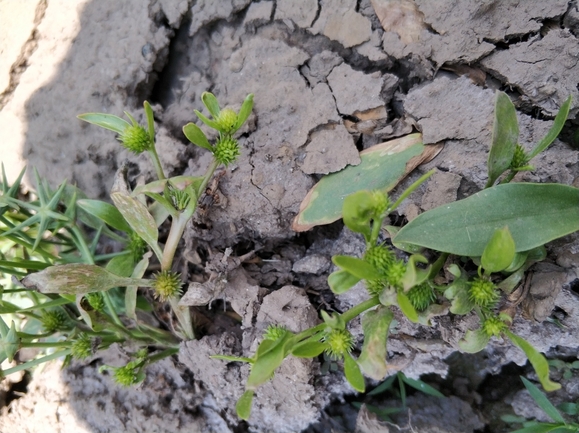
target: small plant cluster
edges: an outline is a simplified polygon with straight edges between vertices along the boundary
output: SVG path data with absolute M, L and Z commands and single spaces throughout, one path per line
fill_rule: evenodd
M 250 115 L 253 105 L 253 95 L 248 95 L 238 113 L 229 108 L 221 109 L 215 95 L 205 92 L 201 98 L 211 117 L 195 111 L 201 121 L 218 132 L 218 139 L 212 145 L 203 131 L 194 123 L 185 124 L 183 131 L 188 140 L 212 153 L 213 159 L 203 177 L 181 176 L 166 178 L 155 147 L 154 114 L 148 102 L 143 103 L 147 124 L 143 127 L 127 112 L 128 121 L 110 114 L 90 113 L 77 116 L 82 120 L 115 132 L 122 146 L 136 154 L 148 152 L 155 168 L 157 179 L 130 191 L 122 170 L 118 172 L 110 195 L 114 204 L 88 199 L 80 190 L 64 182 L 54 191 L 36 174 L 36 199 L 18 196 L 24 171 L 10 187 L 2 169 L 0 204 L 0 273 L 21 279 L 22 287 L 6 277 L 0 287 L 0 362 L 13 359 L 22 347 L 43 349 L 45 355 L 4 370 L 0 374 L 7 375 L 59 357 L 84 359 L 116 342 L 126 346 L 132 356 L 127 365 L 119 368 L 106 367 L 120 385 L 133 385 L 143 380 L 146 365 L 178 352 L 179 339 L 193 339 L 195 335 L 189 308 L 179 303 L 183 284 L 181 276 L 172 270 L 174 255 L 187 223 L 194 213 L 201 197 L 218 166 L 231 164 L 240 154 L 239 144 L 234 136 Z M 138 291 L 138 287 L 150 287 L 159 302 L 169 302 L 178 323 L 171 332 L 151 326 L 152 304 Z M 98 247 L 105 237 L 124 245 L 122 251 L 111 254 L 98 254 Z M 163 245 L 159 243 L 159 227 L 170 215 L 171 221 L 169 234 Z M 154 274 L 149 271 L 154 253 L 161 270 Z M 148 206 L 146 197 L 153 200 Z
M 532 170 L 530 160 L 550 145 L 560 132 L 568 115 L 571 99 L 566 100 L 546 137 L 527 153 L 518 142 L 518 123 L 514 106 L 506 94 L 497 92 L 493 139 L 488 162 L 489 180 L 484 190 L 466 199 L 425 212 L 401 229 L 383 224 L 386 218 L 413 191 L 434 172 L 429 172 L 416 181 L 393 202 L 382 190 L 359 190 L 343 200 L 342 219 L 349 229 L 363 236 L 367 247 L 362 258 L 338 255 L 331 259 L 338 269 L 328 276 L 328 285 L 335 294 L 342 294 L 363 280 L 370 299 L 341 314 L 321 312 L 323 323 L 297 334 L 271 325 L 253 357 L 214 356 L 222 360 L 247 362 L 252 365 L 245 392 L 237 403 L 238 416 L 246 420 L 250 415 L 251 403 L 258 386 L 269 380 L 286 357 L 318 357 L 321 353 L 343 365 L 346 379 L 356 391 L 365 392 L 364 375 L 380 381 L 387 375 L 387 337 L 396 309 L 412 322 L 429 326 L 433 317 L 447 314 L 464 315 L 474 312 L 480 319 L 479 329 L 468 331 L 458 345 L 463 352 L 479 352 L 494 338 L 506 338 L 525 353 L 545 390 L 557 390 L 561 385 L 550 380 L 548 361 L 530 344 L 509 329 L 517 309 L 508 305 L 506 298 L 522 282 L 526 269 L 546 257 L 545 242 L 579 230 L 579 190 L 566 185 L 550 184 L 509 183 L 519 171 Z M 354 338 L 348 329 L 348 322 L 361 314 L 364 341 L 360 351 L 355 347 Z M 446 285 L 435 281 L 443 269 L 455 278 Z M 382 240 L 382 229 L 389 231 L 393 246 Z M 435 258 L 431 263 L 422 252 L 427 248 L 433 251 Z M 400 259 L 394 247 L 405 253 L 406 259 Z M 321 216 L 319 221 L 332 220 Z M 457 263 L 474 265 L 460 267 Z

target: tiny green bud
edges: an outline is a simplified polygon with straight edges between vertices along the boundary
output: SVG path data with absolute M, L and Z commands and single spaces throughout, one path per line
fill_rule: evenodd
M 529 161 L 527 154 L 524 149 L 520 144 L 517 144 L 510 164 L 510 168 L 513 169 L 517 169 L 517 168 L 525 166 Z
M 183 211 L 188 205 L 190 201 L 190 195 L 186 192 L 177 188 L 170 186 L 168 189 L 171 201 L 176 210 Z
M 142 152 L 151 148 L 153 144 L 148 133 L 142 126 L 138 125 L 129 125 L 123 132 L 119 137 L 119 141 L 121 142 L 124 147 L 136 154 L 142 153 Z
M 113 377 L 116 383 L 126 387 L 139 383 L 142 379 L 140 374 L 140 364 L 134 361 L 131 361 L 125 366 L 117 368 L 114 368 Z
M 46 332 L 50 333 L 55 332 L 64 328 L 68 321 L 66 314 L 62 311 L 58 310 L 50 310 L 44 312 L 41 317 L 41 321 L 44 328 Z
M 81 333 L 77 338 L 72 344 L 71 349 L 71 353 L 74 358 L 79 359 L 83 359 L 89 357 L 92 353 L 92 343 L 90 337 L 85 333 Z
M 388 196 L 381 191 L 377 190 L 372 192 L 373 200 L 375 204 L 375 214 L 381 216 L 385 214 L 390 204 Z
M 229 137 L 224 137 L 218 141 L 215 145 L 214 150 L 214 157 L 218 162 L 227 166 L 231 163 L 235 161 L 240 154 L 239 146 L 237 140 Z
M 154 290 L 157 298 L 164 302 L 170 298 L 178 295 L 181 293 L 181 289 L 183 284 L 180 278 L 180 274 L 175 273 L 171 271 L 166 270 L 160 272 L 155 275 L 153 285 Z
M 498 317 L 492 316 L 485 319 L 482 324 L 482 329 L 485 334 L 489 337 L 496 336 L 500 336 L 501 334 L 507 327 L 506 323 Z
M 135 263 L 139 261 L 143 256 L 147 249 L 147 243 L 135 232 L 133 231 L 129 233 L 129 238 L 128 249 L 131 253 L 132 256 Z
M 344 329 L 333 329 L 325 336 L 324 341 L 328 343 L 328 347 L 326 351 L 332 358 L 337 359 L 341 358 L 352 350 L 354 343 L 354 339 L 351 333 Z
M 88 293 L 84 296 L 89 304 L 93 309 L 93 310 L 101 312 L 104 311 L 105 306 L 105 302 L 103 297 L 101 293 L 99 292 L 91 292 L 93 293 Z
M 373 265 L 377 269 L 381 272 L 385 272 L 386 269 L 393 263 L 395 259 L 394 254 L 391 250 L 383 245 L 376 245 L 368 248 L 364 256 L 364 260 Z
M 266 330 L 263 336 L 264 339 L 273 340 L 277 340 L 282 338 L 289 332 L 286 327 L 279 325 L 269 325 Z
M 234 133 L 236 129 L 238 118 L 237 113 L 233 110 L 229 108 L 225 108 L 220 111 L 218 118 L 216 120 L 219 126 L 220 132 L 221 132 L 227 135 L 230 135 Z
M 489 279 L 476 277 L 471 283 L 469 290 L 469 298 L 474 304 L 482 308 L 493 308 L 498 300 L 499 294 L 494 284 Z
M 413 287 L 406 293 L 406 295 L 416 310 L 420 312 L 425 310 L 436 298 L 435 294 L 431 286 L 427 283 L 423 283 Z

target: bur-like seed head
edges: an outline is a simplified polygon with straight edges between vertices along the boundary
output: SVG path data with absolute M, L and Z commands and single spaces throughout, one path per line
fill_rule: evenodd
M 183 284 L 180 278 L 180 274 L 175 273 L 171 271 L 166 270 L 160 272 L 155 275 L 153 287 L 155 292 L 156 297 L 163 302 L 174 296 L 178 296 L 181 292 L 181 289 Z
M 114 369 L 113 378 L 115 382 L 123 386 L 127 387 L 135 384 L 139 382 L 140 380 L 138 372 L 139 368 L 133 360 L 125 366 Z
M 42 324 L 46 332 L 50 333 L 55 332 L 64 328 L 68 321 L 66 314 L 62 311 L 58 310 L 50 310 L 44 312 L 41 318 Z
M 263 338 L 266 339 L 275 341 L 284 337 L 289 331 L 284 326 L 278 325 L 272 325 L 268 326 L 264 334 Z
M 412 304 L 416 310 L 420 312 L 426 310 L 432 303 L 436 298 L 434 291 L 430 285 L 424 283 L 417 286 L 411 288 L 406 294 Z
M 385 272 L 386 269 L 394 262 L 395 258 L 394 253 L 388 248 L 383 245 L 375 245 L 367 249 L 364 256 L 364 260 L 371 264 L 378 270 L 381 272 Z
M 214 152 L 214 157 L 218 162 L 227 166 L 231 163 L 235 161 L 240 154 L 239 146 L 237 140 L 229 137 L 224 137 L 218 141 L 215 145 Z
M 233 110 L 229 108 L 225 108 L 221 110 L 216 120 L 222 133 L 229 135 L 234 133 L 236 129 L 238 118 L 237 113 Z
M 496 336 L 500 336 L 505 329 L 507 328 L 507 324 L 498 317 L 494 316 L 490 316 L 485 319 L 482 324 L 482 329 L 485 334 L 489 337 Z
M 329 344 L 326 351 L 332 358 L 337 359 L 341 358 L 352 350 L 354 343 L 354 339 L 351 333 L 344 329 L 333 329 L 325 336 L 324 341 Z
M 138 125 L 131 125 L 127 127 L 119 137 L 119 139 L 123 146 L 136 154 L 142 153 L 144 151 L 152 148 L 153 144 L 151 139 L 148 133 L 142 126 Z
M 134 231 L 129 234 L 129 238 L 128 249 L 130 251 L 132 256 L 135 263 L 141 260 L 147 249 L 147 243 Z
M 94 292 L 92 293 L 86 293 L 85 297 L 90 306 L 96 311 L 102 312 L 104 310 L 105 306 L 105 302 L 102 294 L 98 292 Z
M 389 199 L 387 195 L 381 191 L 376 190 L 378 191 L 373 191 L 373 197 L 375 205 L 375 211 L 377 215 L 384 215 L 389 207 L 390 203 Z
M 365 280 L 366 288 L 368 292 L 372 297 L 377 296 L 379 296 L 386 287 L 387 283 L 384 279 L 376 279 L 372 280 Z
M 385 277 L 389 285 L 396 288 L 400 288 L 401 286 L 402 279 L 406 271 L 407 265 L 401 260 L 394 260 L 385 270 Z
M 499 298 L 499 292 L 493 283 L 489 279 L 476 277 L 471 283 L 469 290 L 469 298 L 474 304 L 482 308 L 489 309 L 493 308 L 496 304 Z
M 88 357 L 92 354 L 92 343 L 90 337 L 85 333 L 81 333 L 73 343 L 71 347 L 71 353 L 74 358 L 79 359 L 84 359 Z
M 510 166 L 510 168 L 515 169 L 525 166 L 529 162 L 528 157 L 523 147 L 519 144 L 517 144 L 515 148 L 515 150 Z

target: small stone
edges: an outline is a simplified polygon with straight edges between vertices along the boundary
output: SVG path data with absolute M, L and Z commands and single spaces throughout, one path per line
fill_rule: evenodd
M 326 256 L 318 254 L 314 254 L 305 257 L 295 262 L 292 268 L 293 272 L 319 275 L 327 270 L 330 266 L 330 260 Z
M 318 131 L 312 133 L 311 140 L 306 149 L 306 155 L 302 169 L 303 172 L 309 174 L 327 174 L 341 170 L 348 165 L 356 165 L 360 163 L 360 157 L 352 137 L 347 131 L 344 125 L 331 125 L 326 129 Z

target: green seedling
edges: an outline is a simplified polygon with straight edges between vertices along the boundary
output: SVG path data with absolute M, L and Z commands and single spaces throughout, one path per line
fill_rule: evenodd
M 400 310 L 409 321 L 429 326 L 432 317 L 450 313 L 462 315 L 474 313 L 480 318 L 480 328 L 466 332 L 458 347 L 465 352 L 481 351 L 493 337 L 508 339 L 525 353 L 545 390 L 557 390 L 561 385 L 550 380 L 548 361 L 533 346 L 509 329 L 515 310 L 499 310 L 500 300 L 513 291 L 522 280 L 526 269 L 546 257 L 544 243 L 579 230 L 579 189 L 564 185 L 508 184 L 518 171 L 529 169 L 529 161 L 552 142 L 560 132 L 569 110 L 570 98 L 564 103 L 550 131 L 531 152 L 527 153 L 517 144 L 518 128 L 514 107 L 506 95 L 499 92 L 497 96 L 493 140 L 489 156 L 489 179 L 488 188 L 466 199 L 425 212 L 401 229 L 385 227 L 391 233 L 393 245 L 408 253 L 404 261 L 381 238 L 385 218 L 433 173 L 424 174 L 393 203 L 385 192 L 398 181 L 409 158 L 424 152 L 418 136 L 409 137 L 403 151 L 391 153 L 392 163 L 379 152 L 361 155 L 363 163 L 322 179 L 308 194 L 293 227 L 301 230 L 333 221 L 341 215 L 346 227 L 364 237 L 366 250 L 362 258 L 337 255 L 332 260 L 337 269 L 328 276 L 328 285 L 335 294 L 343 294 L 363 280 L 370 299 L 341 314 L 330 315 L 322 311 L 323 323 L 297 334 L 286 331 L 273 338 L 265 336 L 253 358 L 216 357 L 228 362 L 239 361 L 252 364 L 246 392 L 238 403 L 238 415 L 246 420 L 250 415 L 251 402 L 261 384 L 269 380 L 286 356 L 315 357 L 323 353 L 343 366 L 346 378 L 354 390 L 362 393 L 366 387 L 363 375 L 382 381 L 388 372 L 386 344 L 395 309 Z M 359 356 L 347 327 L 349 321 L 361 314 L 364 340 Z M 461 256 L 476 265 L 477 272 L 468 272 L 448 260 L 451 255 Z M 445 285 L 436 284 L 435 279 L 445 267 L 454 280 Z M 420 252 L 426 247 L 439 253 L 432 263 Z M 386 166 L 395 172 L 376 180 Z M 503 184 L 492 186 L 507 171 Z M 341 202 L 341 213 L 335 209 Z M 399 379 L 410 386 L 409 380 Z M 373 190 L 364 189 L 371 185 Z
M 576 418 L 577 414 L 577 403 L 565 403 L 559 406 L 559 410 L 554 406 L 540 390 L 537 386 L 522 376 L 521 378 L 526 388 L 535 402 L 553 422 L 549 423 L 536 421 L 529 421 L 524 418 L 508 415 L 501 417 L 502 420 L 511 424 L 518 423 L 522 423 L 523 427 L 510 433 L 541 433 L 545 432 L 562 433 L 575 433 L 579 432 L 579 423 L 575 422 L 568 422 L 561 412 Z
M 15 286 L 11 280 L 5 278 L 0 295 L 0 360 L 13 360 L 21 347 L 56 350 L 50 354 L 2 371 L 6 375 L 58 357 L 85 358 L 114 343 L 125 344 L 134 351 L 132 359 L 126 366 L 112 369 L 115 380 L 124 386 L 142 382 L 146 365 L 177 353 L 179 340 L 195 338 L 189 308 L 179 304 L 183 283 L 179 274 L 172 271 L 174 255 L 186 225 L 196 210 L 199 200 L 218 166 L 232 164 L 241 151 L 234 135 L 247 119 L 252 111 L 253 95 L 247 96 L 238 114 L 230 108 L 221 109 L 214 95 L 206 92 L 201 98 L 213 121 L 196 111 L 200 120 L 218 131 L 218 139 L 212 145 L 197 124 L 189 123 L 183 129 L 185 136 L 194 144 L 210 152 L 214 156 L 205 174 L 199 177 L 184 176 L 166 177 L 156 150 L 154 116 L 150 103 L 143 103 L 147 125 L 142 127 L 129 113 L 125 113 L 129 121 L 110 114 L 89 113 L 78 116 L 82 120 L 117 133 L 122 146 L 135 153 L 148 152 L 156 171 L 157 179 L 130 191 L 123 168 L 117 173 L 111 193 L 113 205 L 97 200 L 90 200 L 75 188 L 63 182 L 54 192 L 37 174 L 36 200 L 18 199 L 19 186 L 24 172 L 20 174 L 15 184 L 9 187 L 3 168 L 0 201 L 0 272 L 20 278 L 22 286 Z M 147 324 L 146 316 L 151 314 L 152 307 L 138 291 L 138 287 L 151 288 L 158 301 L 170 303 L 179 324 L 174 333 L 154 328 Z M 99 242 L 103 235 L 124 245 L 124 249 L 116 254 L 97 255 Z M 168 238 L 160 245 L 158 228 L 170 216 L 171 222 Z M 148 270 L 153 254 L 160 264 L 160 271 L 152 275 Z M 146 196 L 154 201 L 149 207 Z

